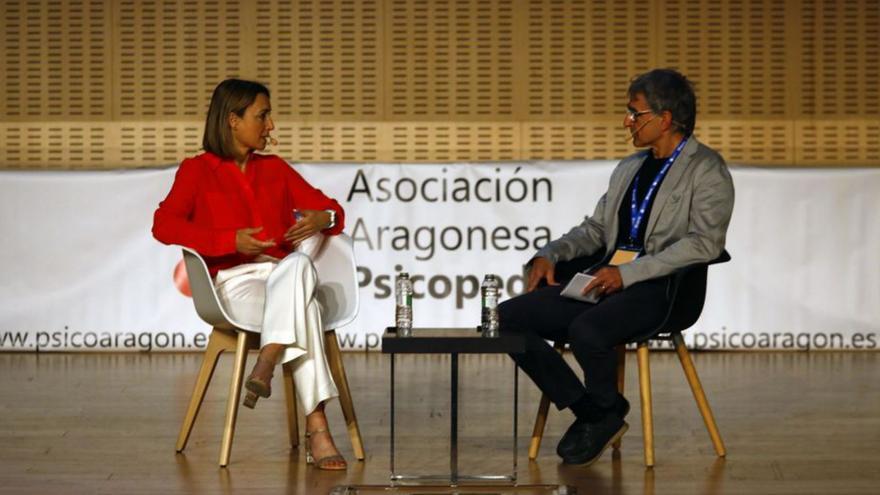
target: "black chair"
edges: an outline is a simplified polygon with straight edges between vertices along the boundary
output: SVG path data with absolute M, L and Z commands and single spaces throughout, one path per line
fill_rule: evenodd
M 725 448 L 700 381 L 681 334 L 698 320 L 705 302 L 707 271 L 709 265 L 728 262 L 731 258 L 725 249 L 719 257 L 709 263 L 690 266 L 676 272 L 670 276 L 669 291 L 670 308 L 662 324 L 646 338 L 636 340 L 642 412 L 645 464 L 651 468 L 654 464 L 654 454 L 652 404 L 648 341 L 653 340 L 671 340 L 679 359 L 717 454 L 720 458 L 726 455 Z M 564 284 L 578 272 L 604 262 L 601 254 L 558 263 L 556 267 L 556 280 Z M 529 459 L 536 459 L 539 450 L 549 408 L 549 398 L 543 394 L 535 423 L 529 450 Z M 624 389 L 625 345 L 617 346 L 618 358 L 618 390 L 622 393 Z M 564 348 L 562 343 L 557 343 L 556 347 L 561 353 Z M 619 442 L 614 445 L 615 450 L 620 447 Z

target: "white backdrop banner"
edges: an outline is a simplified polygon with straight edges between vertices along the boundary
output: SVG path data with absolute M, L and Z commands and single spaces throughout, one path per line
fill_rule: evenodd
M 347 212 L 346 231 L 355 241 L 362 307 L 356 322 L 338 331 L 343 349 L 378 349 L 382 330 L 393 322 L 393 281 L 396 273 L 407 270 L 415 280 L 414 326 L 475 326 L 479 319 L 479 286 L 484 274 L 493 273 L 502 278 L 504 299 L 523 291 L 522 265 L 548 240 L 558 237 L 590 213 L 607 186 L 614 162 L 532 162 L 528 163 L 407 165 L 383 164 L 299 164 L 294 166 L 312 183 L 340 201 Z M 194 350 L 205 346 L 209 329 L 196 317 L 191 300 L 178 289 L 181 273 L 179 249 L 159 244 L 150 235 L 153 211 L 170 188 L 176 169 L 108 172 L 0 172 L 0 219 L 5 241 L 0 246 L 0 350 L 45 351 Z M 706 305 L 701 320 L 684 335 L 690 346 L 703 349 L 877 349 L 880 338 L 880 266 L 875 257 L 880 248 L 880 169 L 809 170 L 732 167 L 737 196 L 727 247 L 734 261 L 710 267 Z

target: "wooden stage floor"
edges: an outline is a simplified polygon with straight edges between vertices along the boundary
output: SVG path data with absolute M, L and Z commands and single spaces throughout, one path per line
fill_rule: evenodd
M 186 452 L 177 456 L 173 447 L 201 356 L 196 354 L 9 354 L 0 355 L 0 493 L 30 494 L 327 493 L 343 485 L 387 485 L 389 452 L 389 357 L 380 354 L 347 353 L 344 357 L 367 452 L 366 462 L 354 461 L 337 402 L 327 407 L 333 433 L 350 466 L 346 473 L 321 472 L 305 466 L 303 451 L 288 449 L 281 388 L 253 411 L 241 408 L 230 467 L 221 470 L 217 465 L 231 359 L 227 355 L 221 361 Z M 532 382 L 520 374 L 518 474 L 521 484 L 568 485 L 567 493 L 590 494 L 880 494 L 880 353 L 693 353 L 694 358 L 729 452 L 727 458 L 717 460 L 674 353 L 654 352 L 652 358 L 655 422 L 656 468 L 644 469 L 635 355 L 628 353 L 627 394 L 634 406 L 619 457 L 609 451 L 591 468 L 562 466 L 554 452 L 556 443 L 571 419 L 569 413 L 552 410 L 538 462 L 527 462 L 527 448 L 539 396 Z M 511 469 L 512 364 L 505 356 L 461 357 L 460 459 L 464 471 L 503 471 Z M 438 472 L 448 468 L 449 357 L 398 357 L 398 469 L 411 472 Z M 553 493 L 545 489 L 459 489 L 457 493 Z M 421 489 L 363 490 L 358 493 L 426 493 Z

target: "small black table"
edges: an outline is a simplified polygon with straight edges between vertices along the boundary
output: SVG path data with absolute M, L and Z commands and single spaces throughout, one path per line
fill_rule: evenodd
M 514 362 L 513 418 L 513 470 L 511 475 L 459 475 L 458 466 L 458 354 L 516 353 L 525 352 L 525 338 L 521 335 L 504 334 L 498 337 L 482 337 L 477 328 L 414 328 L 410 337 L 398 337 L 394 327 L 388 327 L 382 337 L 382 352 L 390 355 L 391 360 L 390 381 L 390 467 L 392 484 L 399 482 L 403 484 L 435 483 L 440 480 L 448 481 L 454 487 L 461 481 L 502 481 L 515 482 L 517 475 L 517 427 L 518 373 Z M 399 353 L 426 354 L 451 354 L 450 449 L 450 475 L 402 475 L 395 473 L 395 356 Z

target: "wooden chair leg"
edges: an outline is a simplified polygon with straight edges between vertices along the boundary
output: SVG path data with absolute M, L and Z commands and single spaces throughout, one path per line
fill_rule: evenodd
M 347 379 L 335 330 L 330 330 L 325 332 L 325 350 L 332 375 L 340 394 L 339 398 L 355 456 L 359 460 L 364 461 L 365 455 L 361 435 L 356 417 L 349 386 Z
M 289 363 L 283 363 L 283 379 L 286 402 L 287 419 L 289 438 L 291 448 L 297 448 L 299 444 L 298 416 L 295 389 L 295 385 L 293 379 L 293 366 Z
M 210 383 L 220 356 L 224 351 L 235 348 L 235 337 L 230 333 L 214 329 L 211 334 L 209 340 L 189 403 L 186 414 L 177 439 L 176 449 L 178 453 L 183 451 L 186 446 L 196 419 L 199 413 L 207 389 Z
M 646 341 L 638 344 L 637 352 L 639 373 L 640 391 L 644 445 L 644 451 L 645 463 L 647 467 L 653 467 L 654 463 L 653 426 L 650 370 L 649 357 L 649 350 Z
M 539 407 L 534 426 L 529 448 L 528 457 L 531 461 L 537 458 L 539 452 L 543 434 L 546 423 L 550 400 L 545 394 L 542 394 Z
M 618 393 L 623 395 L 625 387 L 625 371 L 626 345 L 623 344 L 616 347 L 615 350 L 617 354 L 617 381 Z M 614 450 L 620 450 L 622 439 L 619 439 L 612 444 Z
M 534 426 L 529 448 L 529 459 L 534 460 L 537 458 L 540 448 L 549 410 L 550 401 L 546 394 L 542 394 L 540 403 Z M 564 343 L 556 342 L 553 347 L 561 354 L 564 354 Z
M 246 331 L 239 331 L 237 338 L 235 356 L 229 394 L 227 404 L 227 409 L 219 463 L 221 467 L 226 467 L 229 461 L 237 416 L 241 389 L 243 383 L 248 347 L 248 336 Z
M 680 333 L 675 333 L 673 336 L 674 345 L 686 377 L 713 444 L 716 452 L 719 457 L 723 457 L 727 454 L 712 412 L 698 376 L 683 339 Z

